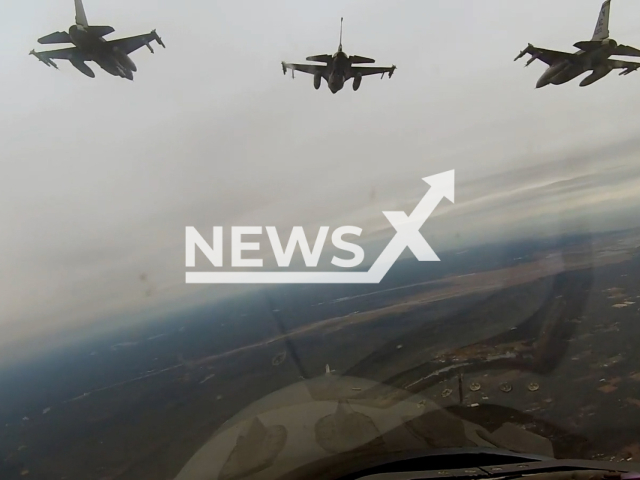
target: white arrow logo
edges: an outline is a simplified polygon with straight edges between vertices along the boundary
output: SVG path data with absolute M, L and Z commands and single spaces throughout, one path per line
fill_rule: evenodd
M 396 230 L 396 234 L 367 272 L 207 272 L 186 272 L 186 283 L 226 283 L 241 284 L 310 283 L 323 284 L 358 283 L 375 284 L 381 281 L 405 249 L 409 248 L 419 261 L 440 261 L 438 257 L 419 231 L 444 197 L 454 203 L 454 169 L 422 179 L 431 187 L 409 216 L 403 211 L 382 212 Z

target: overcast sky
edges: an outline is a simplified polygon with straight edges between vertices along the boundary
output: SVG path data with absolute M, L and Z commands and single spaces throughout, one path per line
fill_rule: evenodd
M 190 224 L 207 233 L 213 225 L 337 226 L 348 224 L 364 227 L 366 235 L 388 225 L 381 210 L 411 209 L 427 188 L 420 178 L 454 168 L 456 172 L 456 206 L 442 207 L 435 213 L 450 220 L 440 238 L 457 233 L 460 244 L 555 231 L 578 214 L 582 227 L 593 230 L 626 226 L 628 211 L 638 205 L 640 73 L 621 78 L 615 73 L 588 88 L 578 88 L 579 80 L 560 87 L 533 88 L 546 66 L 538 61 L 526 69 L 512 59 L 527 43 L 571 51 L 573 42 L 591 39 L 601 0 L 515 2 L 511 0 L 277 1 L 212 1 L 84 0 L 89 24 L 114 26 L 113 38 L 157 30 L 168 47 L 152 54 L 144 47 L 131 56 L 139 67 L 134 83 L 111 76 L 92 64 L 97 78 L 89 79 L 62 60 L 58 72 L 27 55 L 39 37 L 71 26 L 74 18 L 73 0 L 37 0 L 8 3 L 0 20 L 0 62 L 2 69 L 0 136 L 4 150 L 0 180 L 0 250 L 0 346 L 81 323 L 179 304 L 199 288 L 184 285 L 184 227 Z M 307 56 L 337 50 L 340 17 L 345 16 L 343 45 L 346 53 L 374 57 L 380 65 L 398 65 L 393 79 L 365 78 L 359 91 L 353 93 L 350 82 L 335 96 L 325 86 L 314 91 L 312 77 L 299 72 L 294 80 L 282 74 L 280 61 L 301 62 Z M 640 2 L 613 2 L 610 33 L 619 43 L 640 46 Z M 157 293 L 145 297 L 151 281 Z

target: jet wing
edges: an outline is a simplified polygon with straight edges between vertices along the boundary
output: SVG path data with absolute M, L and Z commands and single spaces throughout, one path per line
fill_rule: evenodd
M 351 70 L 351 77 L 355 77 L 357 75 L 366 76 L 370 75 L 381 74 L 383 77 L 385 73 L 388 73 L 388 76 L 391 77 L 396 69 L 395 65 L 389 67 L 370 67 L 352 66 L 350 70 Z
M 526 54 L 532 55 L 527 64 L 528 65 L 535 60 L 538 59 L 549 65 L 552 65 L 562 60 L 575 60 L 575 54 L 567 52 L 561 51 L 550 50 L 536 47 L 529 43 L 528 46 L 523 50 L 520 53 L 514 60 L 515 62 Z
M 152 41 L 155 41 L 164 48 L 166 48 L 162 40 L 158 35 L 154 29 L 151 33 L 145 34 L 113 40 L 106 42 L 108 45 L 118 49 L 128 55 L 133 52 L 144 46 L 148 47 L 152 53 L 154 53 L 153 49 L 150 45 Z
M 89 61 L 90 59 L 85 56 L 77 47 L 71 47 L 67 48 L 49 51 L 37 52 L 33 52 L 32 54 L 39 58 L 58 59 L 65 60 L 69 60 L 72 58 L 77 58 L 83 61 Z
M 626 75 L 635 71 L 640 68 L 640 63 L 636 62 L 631 62 L 619 60 L 611 60 L 611 59 L 606 62 L 612 69 L 625 69 L 619 75 Z
M 296 64 L 290 63 L 282 62 L 283 73 L 286 74 L 287 69 L 292 70 L 292 74 L 295 71 L 299 71 L 313 75 L 320 74 L 324 77 L 326 77 L 327 65 Z
M 56 64 L 53 60 L 67 60 L 76 59 L 80 61 L 88 61 L 92 60 L 85 55 L 76 47 L 70 47 L 68 48 L 39 52 L 32 50 L 29 54 L 35 56 L 40 61 L 48 66 L 52 66 L 57 69 L 58 68 Z

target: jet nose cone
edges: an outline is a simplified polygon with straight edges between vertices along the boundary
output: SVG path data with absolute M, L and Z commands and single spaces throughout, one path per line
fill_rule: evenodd
M 548 80 L 544 79 L 540 79 L 536 84 L 536 87 L 534 88 L 538 89 L 541 88 L 545 86 L 549 83 Z

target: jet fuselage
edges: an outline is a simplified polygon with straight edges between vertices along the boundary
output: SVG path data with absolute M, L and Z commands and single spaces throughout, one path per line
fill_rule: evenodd
M 570 60 L 563 60 L 548 67 L 539 79 L 535 88 L 541 88 L 549 84 L 560 85 L 568 82 L 588 71 L 592 70 L 601 72 L 606 63 L 613 53 L 618 43 L 611 39 L 605 39 L 599 48 L 589 51 L 579 51 L 574 54 L 574 59 Z M 599 76 L 591 81 L 581 83 L 581 86 L 585 86 L 594 82 L 606 75 L 611 70 L 607 70 L 605 74 Z
M 94 34 L 81 25 L 72 25 L 69 30 L 69 36 L 73 44 L 84 54 L 97 64 L 104 70 L 112 75 L 133 80 L 133 74 L 137 69 L 134 63 L 126 53 L 115 50 L 109 46 L 106 40 L 102 37 Z M 87 75 L 90 76 L 83 68 L 90 70 L 88 66 L 79 66 L 74 63 L 74 66 Z
M 341 50 L 340 50 L 334 54 L 331 61 L 328 79 L 328 86 L 331 92 L 335 94 L 342 89 L 346 80 L 350 77 L 351 63 L 347 55 Z

